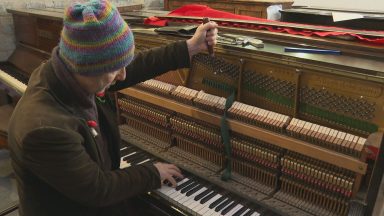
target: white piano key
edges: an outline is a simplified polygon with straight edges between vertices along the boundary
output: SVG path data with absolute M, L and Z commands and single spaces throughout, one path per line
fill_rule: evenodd
M 205 214 L 212 210 L 211 208 L 210 210 L 209 205 L 207 205 L 199 211 L 197 212 L 202 214 L 205 215 L 207 215 Z M 217 199 L 213 199 L 209 200 L 212 201 L 210 204 L 219 199 L 224 195 L 219 194 L 218 198 Z
M 193 199 L 199 194 L 208 189 L 205 187 L 204 187 L 189 196 L 189 199 L 185 200 L 182 204 L 184 204 L 186 206 L 192 206 L 192 203 L 195 202 L 200 202 L 198 201 L 200 200 L 196 201 Z
M 243 206 L 244 205 L 239 204 L 234 207 L 234 208 L 224 215 L 225 216 L 231 216 L 241 209 Z
M 249 208 L 243 212 L 240 216 L 244 216 L 245 215 L 250 211 L 252 210 Z
M 213 202 L 221 197 L 223 195 L 217 194 L 214 196 L 209 200 L 203 204 L 202 205 L 199 201 L 199 204 L 194 208 L 193 209 L 194 211 L 199 213 L 199 211 L 206 207 L 207 206 L 208 206 Z M 207 211 L 206 209 L 204 212 Z
M 173 188 L 173 190 L 170 190 L 165 193 L 165 195 L 169 196 L 170 195 L 176 192 L 177 191 L 176 188 Z M 177 183 L 177 186 L 189 180 L 189 178 L 184 178 L 184 179 Z
M 163 194 L 165 194 L 169 191 L 175 188 L 165 185 L 164 185 L 159 189 L 158 190 L 159 192 Z
M 229 199 L 232 199 L 230 198 L 226 199 L 214 208 L 213 207 L 214 213 L 210 215 L 214 216 L 218 216 L 223 215 L 220 213 L 230 205 L 232 205 L 235 201 L 233 200 L 227 204 L 220 210 L 217 212 L 216 213 L 215 208 L 219 206 L 221 203 L 225 202 Z
M 120 164 L 120 169 L 124 169 L 125 168 L 130 167 L 130 163 L 128 163 L 125 161 L 121 161 Z

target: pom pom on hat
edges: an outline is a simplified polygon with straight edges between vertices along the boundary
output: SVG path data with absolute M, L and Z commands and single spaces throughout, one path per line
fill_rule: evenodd
M 134 54 L 134 39 L 131 31 L 125 21 L 123 20 L 115 6 L 106 0 L 92 0 L 82 4 L 76 3 L 66 9 L 64 17 L 64 24 L 59 45 L 59 55 L 66 64 L 68 68 L 71 72 L 89 76 L 116 71 L 126 66 L 132 61 Z

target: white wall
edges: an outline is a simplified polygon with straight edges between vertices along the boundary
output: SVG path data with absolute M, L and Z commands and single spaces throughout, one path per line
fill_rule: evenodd
M 294 5 L 299 5 L 316 7 L 320 7 L 333 8 L 341 9 L 360 10 L 358 11 L 364 10 L 379 11 L 384 12 L 384 1 L 382 0 L 294 0 Z

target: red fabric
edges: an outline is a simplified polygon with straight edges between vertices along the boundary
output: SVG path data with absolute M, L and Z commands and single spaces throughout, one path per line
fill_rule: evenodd
M 104 97 L 105 96 L 105 92 L 100 92 L 95 95 L 98 97 Z
M 368 146 L 368 153 L 369 153 L 367 157 L 370 159 L 375 160 L 376 160 L 376 158 L 379 153 L 379 148 L 372 146 Z
M 88 126 L 91 127 L 97 127 L 97 122 L 92 120 L 88 120 L 90 121 L 87 121 Z
M 244 28 L 258 30 L 265 30 L 273 32 L 282 33 L 286 33 L 295 35 L 308 36 L 328 37 L 331 36 L 345 36 L 352 37 L 360 41 L 373 44 L 380 45 L 384 45 L 384 38 L 368 38 L 368 37 L 352 33 L 336 32 L 333 30 L 338 29 L 345 31 L 349 29 L 323 26 L 319 26 L 325 29 L 329 28 L 329 31 L 317 31 L 297 29 L 286 27 L 279 27 L 275 26 L 251 24 L 247 23 L 225 22 L 216 22 L 221 26 Z M 258 21 L 272 23 L 280 23 L 289 24 L 284 22 L 273 21 L 265 19 L 248 16 L 239 15 L 227 12 L 216 10 L 203 5 L 192 4 L 183 6 L 169 13 L 168 16 L 176 16 L 183 17 L 181 16 L 192 17 L 206 17 L 215 18 L 232 19 L 243 20 Z M 201 21 L 187 19 L 183 20 L 178 19 L 172 20 L 172 18 L 166 19 L 162 19 L 155 17 L 151 17 L 146 19 L 144 23 L 149 25 L 160 26 L 166 26 L 168 21 L 172 21 L 190 23 L 201 23 Z M 380 33 L 384 34 L 384 31 L 365 31 L 368 32 L 373 32 Z M 304 25 L 310 27 L 315 27 L 312 25 Z

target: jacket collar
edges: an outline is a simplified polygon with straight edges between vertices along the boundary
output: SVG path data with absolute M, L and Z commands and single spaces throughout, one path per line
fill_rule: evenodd
M 49 66 L 52 67 L 50 71 L 49 69 L 46 74 L 47 81 L 49 88 L 55 96 L 63 105 L 74 113 L 78 113 L 82 115 L 87 121 L 92 120 L 97 121 L 97 111 L 95 101 L 95 96 L 88 93 L 83 89 L 79 85 L 58 55 L 58 47 L 53 49 L 51 60 L 47 62 Z

